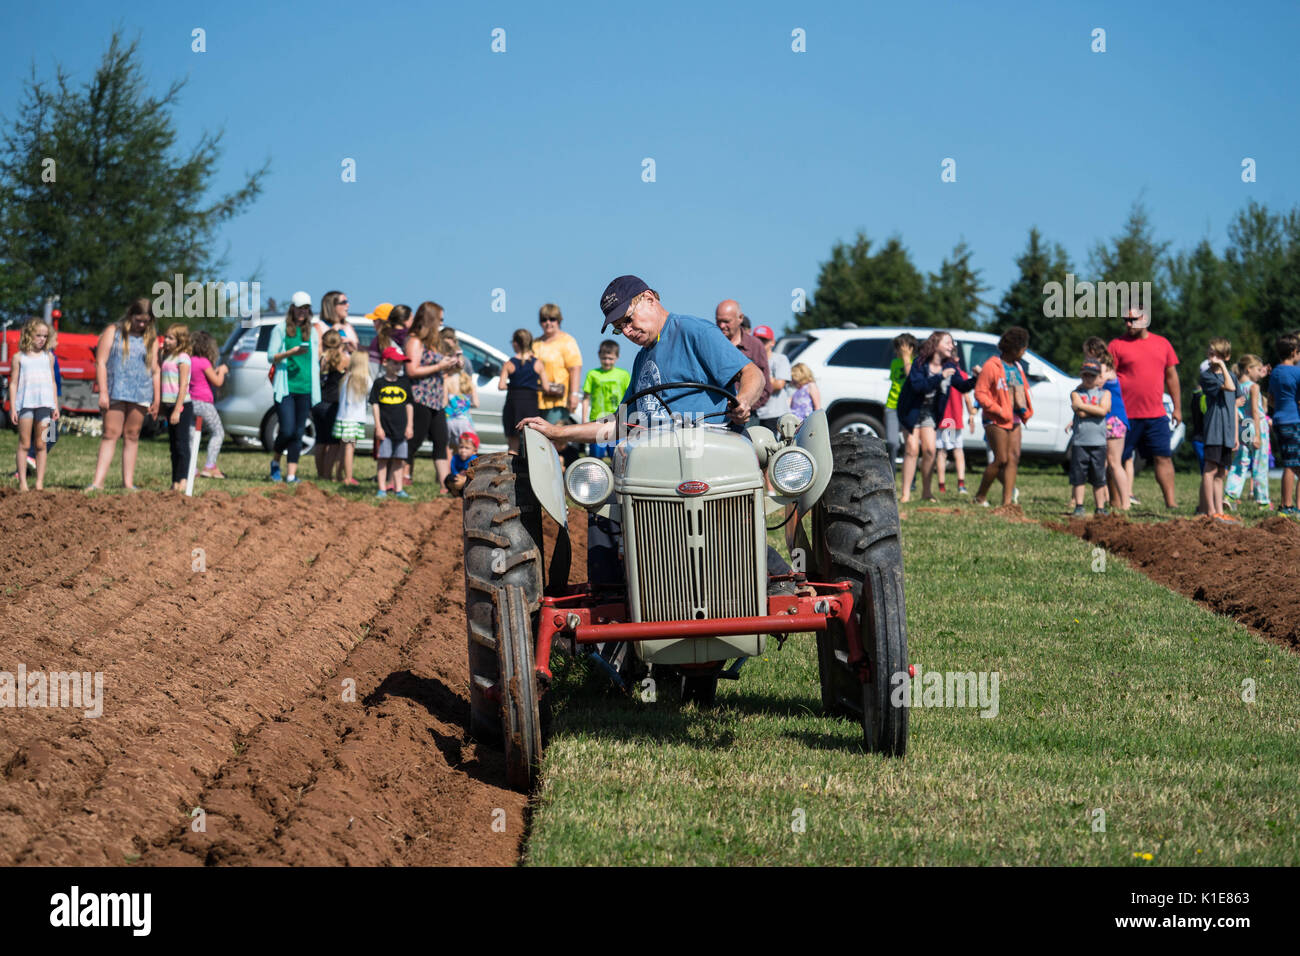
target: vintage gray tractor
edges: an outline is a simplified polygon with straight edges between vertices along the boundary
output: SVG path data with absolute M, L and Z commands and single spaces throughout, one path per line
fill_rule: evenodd
M 866 750 L 901 757 L 908 741 L 908 708 L 891 703 L 891 689 L 909 674 L 901 547 L 891 465 L 881 440 L 857 434 L 830 435 L 825 414 L 818 410 L 800 424 L 793 415 L 781 419 L 777 431 L 754 427 L 742 435 L 721 425 L 675 416 L 636 429 L 616 446 L 612 466 L 597 458 L 581 458 L 564 471 L 550 442 L 527 430 L 522 455 L 493 454 L 478 457 L 463 495 L 465 565 L 472 735 L 503 742 L 510 786 L 527 791 L 534 786 L 541 755 L 552 651 L 562 649 L 590 652 L 616 682 L 629 689 L 647 674 L 680 688 L 683 701 L 712 704 L 719 678 L 736 678 L 745 658 L 763 654 L 769 636 L 816 633 L 823 708 L 831 714 L 861 721 Z M 571 586 L 566 496 L 588 512 L 588 582 Z M 628 396 L 627 407 L 653 392 L 671 413 L 670 391 L 720 388 L 676 381 Z M 768 548 L 767 532 L 783 526 L 794 569 Z M 542 527 L 543 511 L 559 525 L 548 563 Z M 811 512 L 810 535 L 801 519 Z

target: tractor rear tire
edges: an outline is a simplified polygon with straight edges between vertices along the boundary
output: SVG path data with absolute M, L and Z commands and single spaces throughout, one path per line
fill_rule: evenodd
M 908 671 L 902 552 L 893 475 L 885 443 L 876 438 L 852 433 L 832 434 L 833 475 L 825 492 L 812 511 L 812 563 L 821 581 L 851 584 L 855 611 L 850 625 L 856 628 L 867 656 L 867 678 L 863 680 L 849 662 L 849 647 L 844 626 L 835 623 L 817 638 L 823 708 L 830 714 L 862 720 L 866 749 L 894 756 L 905 755 L 908 732 L 908 707 L 891 705 L 890 694 L 896 674 Z
M 534 666 L 535 624 L 542 594 L 542 557 L 540 542 L 530 530 L 536 507 L 521 458 L 498 453 L 477 458 L 464 491 L 463 514 L 467 620 L 470 682 L 470 732 L 473 737 L 501 742 L 505 751 L 507 780 L 510 787 L 526 792 L 534 788 L 543 748 L 541 710 L 543 691 Z

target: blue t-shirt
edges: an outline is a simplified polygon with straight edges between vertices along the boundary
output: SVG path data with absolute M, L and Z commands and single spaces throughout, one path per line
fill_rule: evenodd
M 1277 424 L 1300 424 L 1300 410 L 1297 406 L 1297 395 L 1300 388 L 1300 365 L 1279 365 L 1273 367 L 1269 381 L 1269 389 L 1273 404 L 1273 421 Z
M 1127 427 L 1129 423 L 1122 396 L 1120 384 L 1117 379 L 1110 379 L 1104 383 L 1104 388 L 1111 393 L 1111 416 L 1117 419 Z
M 478 457 L 477 453 L 471 456 L 467 459 L 461 459 L 459 453 L 452 456 L 450 463 L 450 473 L 453 477 L 466 471 L 470 464 Z
M 633 364 L 630 383 L 623 399 L 643 389 L 666 382 L 679 381 L 702 382 L 726 389 L 732 379 L 750 362 L 713 323 L 698 317 L 669 313 L 658 340 L 638 353 Z M 646 419 L 666 418 L 675 413 L 701 414 L 726 411 L 727 403 L 722 396 L 713 391 L 674 389 L 639 398 L 636 410 Z M 719 415 L 709 423 L 726 424 L 725 417 Z M 660 400 L 661 396 L 670 402 L 667 410 Z

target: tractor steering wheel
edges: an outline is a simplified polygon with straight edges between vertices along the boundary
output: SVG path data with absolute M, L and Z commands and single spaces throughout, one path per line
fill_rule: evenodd
M 736 396 L 726 389 L 706 383 L 686 381 L 657 384 L 637 392 L 630 396 L 622 403 L 626 406 L 635 408 L 636 403 L 641 397 L 670 389 L 688 388 L 694 390 L 704 390 L 718 393 L 726 398 L 729 406 L 737 404 Z M 670 410 L 670 402 L 686 396 L 677 396 L 672 399 L 660 398 L 660 402 L 666 410 Z M 697 420 L 728 414 L 727 411 L 705 413 Z

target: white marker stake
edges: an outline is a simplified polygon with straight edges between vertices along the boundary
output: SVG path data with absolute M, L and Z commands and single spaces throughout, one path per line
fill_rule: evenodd
M 192 496 L 193 487 L 201 438 L 201 419 L 196 424 L 192 437 L 185 492 L 186 496 Z

